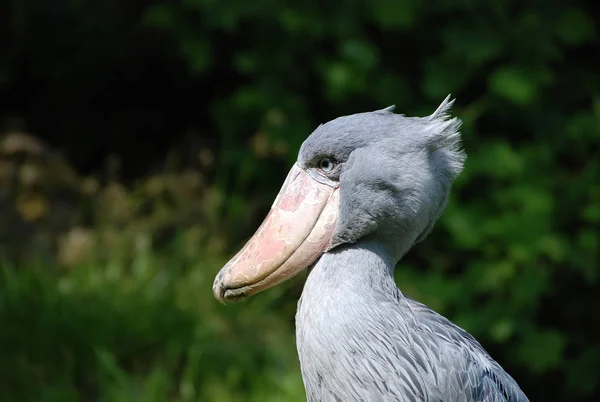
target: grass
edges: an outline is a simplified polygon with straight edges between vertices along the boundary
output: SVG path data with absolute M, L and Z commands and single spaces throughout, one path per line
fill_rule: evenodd
M 133 253 L 133 258 L 108 257 L 87 261 L 68 271 L 57 273 L 55 268 L 42 264 L 31 264 L 25 267 L 0 266 L 0 357 L 0 401 L 229 401 L 305 401 L 296 353 L 292 319 L 295 306 L 282 297 L 289 288 L 284 286 L 240 304 L 222 306 L 213 299 L 211 288 L 214 275 L 225 262 L 202 249 L 191 256 L 178 241 L 161 252 L 142 247 Z

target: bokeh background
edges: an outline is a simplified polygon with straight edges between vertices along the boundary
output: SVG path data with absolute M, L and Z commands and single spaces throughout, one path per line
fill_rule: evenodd
M 339 116 L 396 105 L 399 113 L 422 116 L 431 113 L 449 92 L 457 98 L 455 114 L 463 119 L 464 145 L 469 157 L 447 210 L 428 239 L 414 248 L 397 267 L 397 283 L 406 294 L 424 302 L 471 332 L 518 381 L 533 401 L 597 401 L 600 397 L 600 62 L 598 11 L 592 1 L 459 1 L 375 0 L 364 2 L 245 0 L 26 1 L 8 0 L 0 4 L 0 401 L 305 401 L 294 342 L 294 315 L 304 276 L 241 303 L 223 307 L 214 300 L 210 290 L 215 273 L 256 228 L 268 210 L 302 142 L 318 124 Z

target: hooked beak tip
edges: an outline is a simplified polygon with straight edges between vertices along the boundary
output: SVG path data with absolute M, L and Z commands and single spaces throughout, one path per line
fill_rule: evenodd
M 213 286 L 213 293 L 216 299 L 223 305 L 227 305 L 227 302 L 233 302 L 241 300 L 247 297 L 247 286 L 240 288 L 229 288 L 225 287 L 221 281 Z
M 222 304 L 226 304 L 224 298 L 224 293 L 219 286 L 215 284 L 213 287 L 213 294 L 215 298 L 218 301 Z
M 212 289 L 214 297 L 221 303 L 225 305 L 226 304 L 225 297 L 226 290 L 227 290 L 224 285 L 222 278 L 222 272 L 220 272 L 215 279 Z
M 226 284 L 227 281 L 222 278 L 223 274 L 219 274 L 214 283 L 212 289 L 214 297 L 223 305 L 227 305 L 227 302 L 233 302 L 238 301 L 247 297 L 248 286 L 243 286 L 239 288 L 235 288 L 229 287 Z

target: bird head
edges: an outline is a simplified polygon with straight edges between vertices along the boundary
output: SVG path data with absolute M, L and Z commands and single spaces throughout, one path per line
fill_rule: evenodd
M 324 253 L 348 243 L 355 243 L 367 238 L 381 243 L 397 261 L 406 250 L 399 244 L 411 244 L 424 239 L 445 207 L 452 182 L 462 170 L 465 156 L 460 149 L 460 120 L 448 116 L 452 103 L 448 96 L 431 116 L 420 118 L 395 114 L 393 106 L 381 110 L 340 117 L 318 127 L 302 144 L 297 160 L 287 177 L 267 216 L 257 231 L 241 250 L 224 266 L 215 279 L 213 291 L 219 301 L 233 301 L 252 295 L 283 282 L 315 263 Z

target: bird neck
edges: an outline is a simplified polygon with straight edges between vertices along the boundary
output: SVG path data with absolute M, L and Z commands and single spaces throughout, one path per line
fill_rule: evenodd
M 381 298 L 387 295 L 392 296 L 398 291 L 393 276 L 396 260 L 381 243 L 366 240 L 358 243 L 344 245 L 324 254 L 311 270 L 309 274 L 303 291 L 302 302 L 308 304 L 315 303 L 322 304 L 325 298 L 334 303 L 343 303 L 353 298 L 372 297 Z
M 395 261 L 380 243 L 362 241 L 361 243 L 344 245 L 324 254 L 309 273 L 298 306 L 296 317 L 296 339 L 301 369 L 309 401 L 330 400 L 324 393 L 319 384 L 324 376 L 330 375 L 329 385 L 336 383 L 335 356 L 343 355 L 357 346 L 356 333 L 365 328 L 365 317 L 369 317 L 372 323 L 387 315 L 380 310 L 404 298 L 396 286 L 393 275 Z

